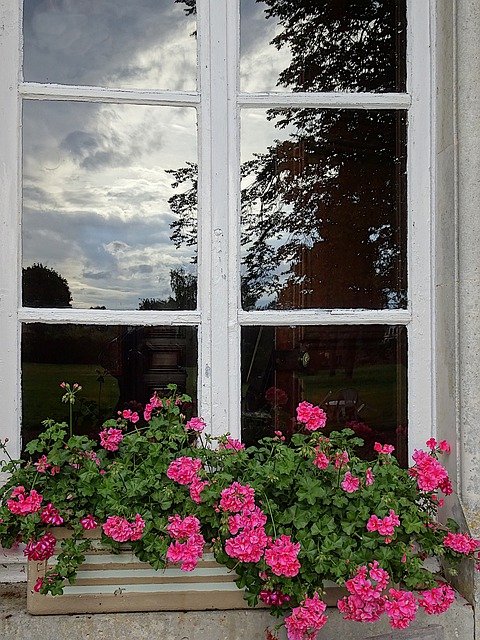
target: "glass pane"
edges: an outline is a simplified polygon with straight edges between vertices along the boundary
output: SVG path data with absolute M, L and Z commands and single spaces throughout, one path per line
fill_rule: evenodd
M 407 462 L 406 331 L 403 326 L 368 326 L 242 327 L 242 438 L 249 445 L 266 435 L 273 435 L 274 430 L 281 430 L 287 438 L 296 430 L 295 410 L 300 401 L 304 400 L 323 407 L 327 414 L 326 434 L 332 429 L 351 428 L 365 441 L 361 453 L 366 459 L 373 455 L 374 442 L 394 444 L 398 458 L 405 466 Z
M 36 437 L 41 429 L 41 422 L 47 418 L 69 422 L 69 407 L 61 402 L 63 391 L 59 386 L 62 381 L 81 384 L 82 389 L 73 408 L 73 425 L 75 433 L 88 435 L 95 438 L 103 421 L 115 417 L 118 410 L 129 408 L 140 412 L 155 390 L 163 396 L 169 383 L 178 385 L 179 390 L 192 396 L 193 402 L 191 410 L 195 412 L 197 380 L 197 330 L 191 327 L 159 326 L 147 327 L 69 325 L 25 324 L 22 331 L 22 430 L 23 444 Z
M 176 219 L 171 200 L 182 197 L 184 187 L 174 190 L 174 170 L 185 163 L 196 166 L 196 110 L 191 108 L 180 108 L 69 102 L 25 101 L 24 106 L 23 246 L 24 286 L 24 306 L 126 309 L 191 309 L 196 307 L 196 234 L 191 236 L 188 246 L 179 247 L 173 236 Z M 189 197 L 196 199 L 196 181 Z
M 350 92 L 405 92 L 406 80 L 406 0 L 303 0 L 299 2 L 286 2 L 282 0 L 241 0 L 241 90 L 245 92 L 279 91 Z
M 247 109 L 242 112 L 241 150 L 242 162 L 242 296 L 244 309 L 363 308 L 367 309 L 404 308 L 406 303 L 406 116 L 404 111 L 293 109 L 270 111 Z
M 24 0 L 24 77 L 26 81 L 80 85 L 94 85 L 124 88 L 128 87 L 175 90 L 196 90 L 196 33 L 195 0 L 116 0 Z

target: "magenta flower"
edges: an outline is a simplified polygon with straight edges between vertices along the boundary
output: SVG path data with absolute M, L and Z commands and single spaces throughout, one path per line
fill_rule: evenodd
M 47 524 L 51 524 L 55 526 L 59 526 L 64 523 L 63 517 L 60 516 L 58 509 L 54 507 L 52 503 L 48 503 L 42 512 L 40 517 L 43 522 Z
M 226 440 L 228 441 L 225 443 L 220 443 L 219 447 L 221 448 L 219 449 L 233 450 L 237 451 L 245 449 L 245 445 L 240 442 L 240 441 L 229 436 L 227 436 Z
M 90 530 L 95 529 L 98 525 L 97 521 L 94 518 L 91 514 L 89 514 L 80 520 L 80 522 L 82 526 L 85 530 Z
M 33 538 L 30 541 L 25 547 L 24 554 L 29 560 L 42 561 L 51 557 L 55 551 L 56 540 L 50 532 L 48 532 L 37 541 L 36 543 Z
M 170 524 L 166 527 L 168 532 L 171 537 L 177 540 L 186 539 L 195 534 L 200 533 L 200 521 L 194 515 L 187 516 L 183 518 L 178 514 L 173 515 L 168 518 Z
M 329 464 L 329 459 L 325 453 L 321 451 L 320 451 L 317 446 L 315 459 L 313 460 L 313 464 L 322 470 L 327 468 Z
M 408 627 L 411 622 L 415 620 L 418 605 L 414 594 L 410 591 L 390 589 L 389 592 L 389 596 L 385 603 L 385 610 L 390 620 L 391 627 L 395 629 L 404 629 Z
M 391 454 L 395 450 L 394 446 L 389 444 L 381 445 L 380 443 L 376 442 L 374 444 L 374 450 L 379 453 L 382 454 Z
M 136 514 L 134 523 L 130 523 L 125 519 L 119 516 L 112 516 L 108 517 L 106 522 L 102 526 L 104 533 L 117 542 L 125 542 L 129 540 L 135 541 L 140 539 L 145 526 L 145 522 L 138 513 Z
M 372 468 L 370 467 L 366 470 L 366 474 L 365 485 L 368 486 L 372 485 L 374 481 L 374 477 L 372 472 Z
M 324 427 L 326 423 L 327 419 L 326 413 L 319 406 L 315 406 L 308 402 L 304 401 L 297 406 L 297 420 L 305 425 L 305 428 L 310 431 L 314 431 Z
M 446 611 L 455 600 L 455 592 L 448 584 L 442 584 L 438 587 L 435 587 L 425 591 L 421 592 L 421 596 L 418 600 L 418 604 L 424 609 L 427 614 L 440 614 Z

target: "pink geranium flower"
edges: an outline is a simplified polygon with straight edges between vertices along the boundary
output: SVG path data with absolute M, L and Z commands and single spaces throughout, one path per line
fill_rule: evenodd
M 26 515 L 37 512 L 41 507 L 43 496 L 33 489 L 28 494 L 23 486 L 18 486 L 12 491 L 11 498 L 7 500 L 7 506 L 11 513 L 18 515 Z
M 182 485 L 188 485 L 194 482 L 195 479 L 198 479 L 198 472 L 202 467 L 202 461 L 199 459 L 188 457 L 180 457 L 170 463 L 167 472 L 168 477 Z
M 100 432 L 100 443 L 102 447 L 109 451 L 114 451 L 118 450 L 118 444 L 122 441 L 123 437 L 122 431 L 118 429 L 114 428 L 104 429 Z
M 206 425 L 206 424 L 201 418 L 197 417 L 194 417 L 186 423 L 185 428 L 188 432 L 190 430 L 195 431 L 200 433 L 201 432 L 205 429 Z
M 55 551 L 56 540 L 50 532 L 48 532 L 37 541 L 36 543 L 33 538 L 30 541 L 25 547 L 24 554 L 29 560 L 42 561 L 51 557 Z
M 265 561 L 271 568 L 273 573 L 278 576 L 295 577 L 298 573 L 301 565 L 297 558 L 300 548 L 300 543 L 295 544 L 291 541 L 290 536 L 285 535 L 281 535 L 280 538 L 271 543 L 265 553 Z
M 318 593 L 315 593 L 313 598 L 306 597 L 299 605 L 292 610 L 292 614 L 285 619 L 285 625 L 289 640 L 315 640 L 318 632 L 325 624 L 328 618 L 324 614 L 326 607 L 325 603 L 321 601 Z
M 350 472 L 347 471 L 341 484 L 342 488 L 348 493 L 353 493 L 357 491 L 359 487 L 359 478 L 353 477 Z
M 95 520 L 93 516 L 89 514 L 80 520 L 80 522 L 82 526 L 85 530 L 90 530 L 95 529 L 98 525 L 97 521 Z
M 249 485 L 242 485 L 235 481 L 231 486 L 225 489 L 221 492 L 220 507 L 224 512 L 239 512 L 245 510 L 253 510 L 255 506 L 254 500 L 255 490 Z
M 379 453 L 382 454 L 390 454 L 395 450 L 394 446 L 389 444 L 381 445 L 380 443 L 376 442 L 374 444 L 374 450 Z
M 445 537 L 443 541 L 444 546 L 448 547 L 459 553 L 465 554 L 469 554 L 475 552 L 478 548 L 480 544 L 480 541 L 471 537 L 467 534 L 458 533 L 456 534 L 449 532 Z
M 297 420 L 305 425 L 305 428 L 310 431 L 314 431 L 324 427 L 326 423 L 327 419 L 326 413 L 319 406 L 315 406 L 308 402 L 304 401 L 299 404 L 297 408 Z
M 129 540 L 135 541 L 140 539 L 145 526 L 145 522 L 138 513 L 136 514 L 134 523 L 129 523 L 126 519 L 119 516 L 112 516 L 108 517 L 106 522 L 102 526 L 104 533 L 117 542 L 125 542 Z
M 48 503 L 42 512 L 40 517 L 43 522 L 47 524 L 51 524 L 55 526 L 59 526 L 64 523 L 63 517 L 60 516 L 58 509 L 54 507 L 52 503 Z

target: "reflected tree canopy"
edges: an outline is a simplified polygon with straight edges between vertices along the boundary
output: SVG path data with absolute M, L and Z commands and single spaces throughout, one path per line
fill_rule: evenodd
M 265 111 L 245 109 L 242 114 L 241 219 L 243 308 L 400 308 L 406 306 L 406 177 L 406 118 L 404 112 L 387 110 L 287 108 Z M 405 1 L 362 2 L 302 0 L 294 4 L 281 0 L 263 0 L 264 18 L 279 23 L 281 29 L 270 44 L 280 49 L 289 48 L 291 59 L 289 66 L 280 72 L 276 83 L 282 90 L 323 92 L 330 91 L 380 92 L 405 90 Z M 193 244 L 196 233 L 196 165 L 189 164 L 173 172 L 176 187 L 182 186 L 182 192 L 170 198 L 170 205 L 177 218 L 172 225 L 172 239 L 177 247 Z

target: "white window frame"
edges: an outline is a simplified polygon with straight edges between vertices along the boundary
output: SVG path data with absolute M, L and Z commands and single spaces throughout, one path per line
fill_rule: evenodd
M 263 325 L 275 326 L 380 324 L 406 326 L 408 337 L 408 413 L 410 454 L 433 434 L 434 388 L 433 352 L 432 221 L 433 206 L 432 143 L 432 52 L 435 0 L 407 0 L 407 93 L 266 93 L 246 94 L 238 92 L 239 58 L 239 13 L 237 0 L 197 0 L 197 26 L 199 42 L 199 92 L 121 90 L 92 87 L 24 83 L 21 78 L 21 0 L 0 0 L 0 17 L 4 28 L 0 40 L 0 225 L 1 232 L 0 273 L 0 396 L 2 411 L 1 439 L 8 437 L 12 456 L 20 456 L 21 396 L 20 339 L 23 322 L 131 325 L 176 325 L 199 326 L 199 412 L 217 435 L 228 430 L 237 438 L 240 434 L 241 417 L 240 336 L 242 326 Z M 198 307 L 196 311 L 130 311 L 67 309 L 30 309 L 21 307 L 21 103 L 26 98 L 37 100 L 64 100 L 196 107 L 199 126 L 199 153 Z M 266 108 L 295 106 L 325 108 L 408 109 L 408 241 L 407 258 L 409 303 L 407 309 L 363 310 L 354 309 L 275 311 L 242 311 L 240 296 L 240 214 L 239 176 L 240 158 L 239 127 L 241 107 Z

